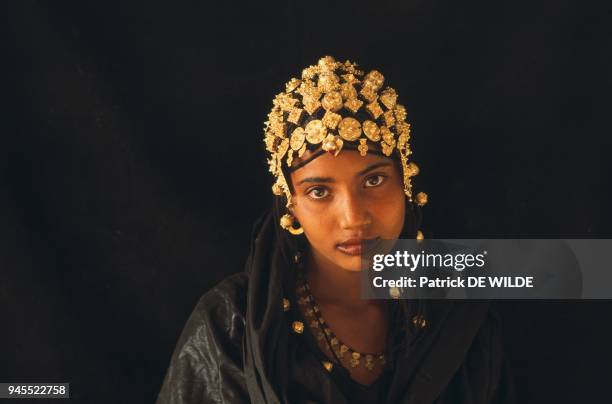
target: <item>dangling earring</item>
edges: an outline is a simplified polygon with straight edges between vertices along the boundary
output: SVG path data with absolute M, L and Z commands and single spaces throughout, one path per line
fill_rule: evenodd
M 295 219 L 293 215 L 289 214 L 286 214 L 282 216 L 280 220 L 280 224 L 282 228 L 288 231 L 293 235 L 298 235 L 302 234 L 304 230 L 301 226 L 299 228 L 295 228 L 293 227 Z

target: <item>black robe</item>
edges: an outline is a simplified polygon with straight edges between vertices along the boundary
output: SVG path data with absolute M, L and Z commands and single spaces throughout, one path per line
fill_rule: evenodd
M 387 364 L 382 376 L 373 386 L 364 387 L 351 380 L 346 370 L 336 364 L 329 373 L 321 363 L 327 358 L 318 348 L 306 325 L 300 335 L 291 330 L 293 321 L 303 319 L 292 294 L 284 283 L 285 275 L 289 269 L 277 246 L 273 214 L 266 214 L 254 227 L 250 253 L 244 272 L 231 276 L 203 295 L 196 306 L 181 335 L 162 385 L 156 404 L 236 403 L 340 403 L 373 402 L 426 404 L 475 403 L 514 403 L 515 399 L 507 363 L 503 353 L 499 319 L 488 301 L 419 300 L 390 300 L 387 306 L 392 317 L 386 352 Z M 291 300 L 291 310 L 284 312 L 282 306 L 283 296 Z M 423 328 L 411 320 L 417 314 L 427 321 Z

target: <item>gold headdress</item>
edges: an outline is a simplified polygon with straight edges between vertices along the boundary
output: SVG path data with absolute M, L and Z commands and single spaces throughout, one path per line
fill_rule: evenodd
M 285 91 L 276 95 L 264 129 L 266 150 L 271 154 L 268 160 L 269 170 L 277 179 L 271 189 L 275 195 L 286 195 L 287 207 L 291 207 L 291 194 L 282 169 L 283 160 L 290 168 L 295 155 L 301 157 L 309 144 L 315 145 L 320 144 L 322 149 L 336 156 L 347 142 L 357 144 L 357 149 L 363 157 L 368 152 L 368 142 L 377 144 L 384 155 L 389 157 L 397 147 L 402 166 L 404 191 L 409 200 L 413 202 L 411 178 L 419 173 L 419 168 L 415 163 L 407 161 L 411 153 L 409 146 L 410 124 L 406 122 L 407 113 L 405 107 L 397 102 L 398 95 L 392 87 L 383 88 L 384 76 L 375 69 L 366 74 L 357 68 L 357 64 L 346 61 L 342 64 L 329 55 L 319 60 L 317 65 L 311 65 L 302 71 L 301 79 L 293 78 L 286 83 Z M 427 202 L 427 195 L 421 192 L 416 195 L 416 203 L 421 206 Z M 361 121 L 356 117 L 360 110 L 366 110 L 368 118 Z

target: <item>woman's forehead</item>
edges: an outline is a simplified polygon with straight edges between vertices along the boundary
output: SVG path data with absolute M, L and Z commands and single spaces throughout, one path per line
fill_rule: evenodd
M 335 173 L 339 174 L 344 173 L 359 172 L 373 164 L 380 163 L 387 163 L 391 166 L 394 164 L 391 158 L 372 153 L 368 153 L 364 156 L 360 155 L 359 150 L 343 149 L 336 157 L 332 153 L 326 152 L 303 165 L 291 173 L 294 178 L 300 178 L 301 176 L 313 174 L 331 176 Z M 292 165 L 298 165 L 300 162 L 309 160 L 316 151 L 306 150 L 300 159 L 294 159 Z

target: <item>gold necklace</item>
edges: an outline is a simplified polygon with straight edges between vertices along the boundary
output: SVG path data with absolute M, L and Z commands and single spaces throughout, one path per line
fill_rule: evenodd
M 367 370 L 371 371 L 375 368 L 377 364 L 385 365 L 385 357 L 383 353 L 362 353 L 355 350 L 342 342 L 327 325 L 315 300 L 312 294 L 309 286 L 307 280 L 301 279 L 298 283 L 297 290 L 298 302 L 307 320 L 309 325 L 315 334 L 318 341 L 325 342 L 324 348 L 335 357 L 340 364 L 348 358 L 348 363 L 351 367 L 355 368 L 362 363 Z

